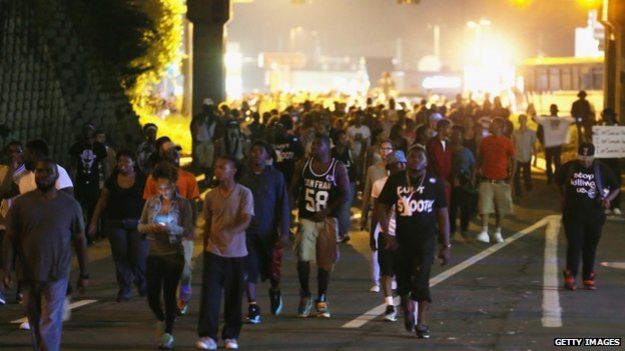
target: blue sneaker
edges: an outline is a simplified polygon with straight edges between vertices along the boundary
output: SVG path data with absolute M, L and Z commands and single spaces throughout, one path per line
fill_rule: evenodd
M 165 350 L 173 349 L 174 343 L 174 336 L 168 333 L 163 333 L 160 339 L 159 345 L 159 349 L 167 349 Z
M 282 297 L 281 292 L 282 291 L 278 290 L 269 289 L 270 304 L 271 312 L 274 315 L 279 315 L 281 312 L 283 308 L 283 301 Z
M 261 322 L 261 312 L 260 307 L 256 304 L 249 304 L 248 307 L 248 315 L 245 321 L 249 324 L 260 324 Z
M 305 295 L 301 296 L 300 301 L 298 308 L 298 316 L 304 318 L 309 317 L 311 313 L 311 310 L 313 305 L 312 300 L 310 294 L 307 295 L 303 294 Z

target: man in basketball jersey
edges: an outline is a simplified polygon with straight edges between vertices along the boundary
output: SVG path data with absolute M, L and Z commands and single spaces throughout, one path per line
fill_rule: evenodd
M 338 258 L 337 236 L 338 224 L 337 218 L 340 207 L 347 200 L 349 192 L 349 180 L 344 166 L 338 161 L 330 156 L 330 142 L 328 137 L 318 133 L 312 142 L 311 157 L 303 163 L 299 163 L 295 171 L 291 187 L 291 194 L 299 195 L 298 204 L 300 228 L 295 241 L 295 248 L 298 260 L 297 268 L 300 284 L 300 302 L 297 313 L 301 317 L 307 317 L 311 314 L 312 304 L 311 295 L 309 287 L 310 261 L 316 260 L 318 268 L 318 297 L 316 301 L 317 316 L 329 318 L 331 314 L 327 303 L 327 292 L 330 274 L 334 264 Z

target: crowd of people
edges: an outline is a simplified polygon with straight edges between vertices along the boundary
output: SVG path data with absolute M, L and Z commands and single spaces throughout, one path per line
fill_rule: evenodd
M 475 241 L 501 243 L 506 239 L 501 220 L 513 211 L 513 197 L 522 197 L 533 189 L 531 173 L 532 157 L 536 158 L 537 140 L 545 150 L 547 182 L 558 184 L 564 199 L 564 220 L 568 243 L 565 287 L 573 291 L 581 253 L 583 257 L 583 286 L 594 290 L 594 256 L 606 210 L 619 215 L 620 160 L 598 167 L 588 132 L 594 120 L 581 95 L 572 108 L 573 118 L 559 117 L 557 106 L 552 105 L 551 116 L 538 116 L 532 106 L 513 123 L 510 110 L 496 96 L 491 103 L 488 94 L 481 104 L 458 95 L 453 103 L 439 106 L 423 101 L 413 107 L 391 101 L 376 105 L 369 98 L 363 106 L 309 101 L 291 104 L 282 110 L 263 111 L 244 101 L 240 106 L 218 105 L 208 98 L 190 122 L 193 166 L 181 167 L 181 147 L 151 124 L 143 125 L 144 141 L 135 150 L 115 150 L 106 143 L 106 134 L 89 122 L 83 126 L 81 138 L 69 148 L 69 172 L 51 159 L 45 141 L 11 142 L 4 149 L 8 162 L 0 170 L 3 281 L 8 287 L 14 269 L 17 273 L 16 300 L 25 304 L 34 349 L 59 350 L 64 306 L 68 304 L 71 243 L 75 246 L 79 264 L 78 291 L 88 286 L 87 246 L 100 237 L 109 239 L 118 287 L 116 302 L 125 303 L 136 293 L 145 297 L 155 317 L 159 348 L 170 349 L 174 344 L 174 321 L 187 313 L 192 292 L 193 250 L 197 224 L 203 223 L 203 249 L 197 349 L 217 349 L 221 295 L 224 299 L 222 338 L 227 349 L 238 349 L 244 293 L 248 304 L 246 323 L 259 324 L 262 316 L 256 293 L 259 281 L 269 280 L 270 313 L 278 316 L 283 310 L 281 283 L 282 250 L 293 244 L 300 290 L 297 316 L 332 317 L 329 301 L 331 273 L 340 256 L 340 244 L 350 241 L 354 205 L 361 207 L 359 228 L 370 232 L 372 292 L 383 292 L 386 309 L 383 319 L 396 322 L 397 310 L 392 297 L 399 295 L 406 329 L 421 338 L 430 338 L 427 314 L 431 301 L 429 274 L 436 255 L 444 266 L 449 262 L 452 242 Z M 560 167 L 560 155 L 572 122 L 579 126 L 578 159 Z M 317 266 L 317 292 L 314 298 L 310 285 L 311 261 Z M 605 109 L 601 120 L 608 125 L 617 124 L 613 111 Z M 581 221 L 577 211 L 591 211 L 599 221 Z M 481 231 L 471 234 L 468 224 L 479 214 Z M 199 184 L 191 171 L 205 175 Z M 530 119 L 540 127 L 535 131 L 528 128 Z M 0 289 L 0 304 L 6 303 L 4 291 Z M 200 187 L 209 189 L 201 200 Z M 490 216 L 494 216 L 494 230 L 490 229 Z

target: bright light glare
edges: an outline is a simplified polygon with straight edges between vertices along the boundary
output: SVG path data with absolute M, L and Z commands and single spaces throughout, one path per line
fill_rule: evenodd
M 601 0 L 578 0 L 579 4 L 586 9 L 596 9 L 601 6 L 603 1 Z
M 469 41 L 464 51 L 464 70 L 465 76 L 464 78 L 465 90 L 477 93 L 483 93 L 487 92 L 496 95 L 514 86 L 514 49 L 509 41 L 505 40 L 500 36 L 491 34 L 483 31 L 478 31 L 473 41 Z
M 422 83 L 423 88 L 428 89 L 457 89 L 461 87 L 462 81 L 460 77 L 446 76 L 429 76 L 424 79 Z
M 237 99 L 241 98 L 243 92 L 242 83 L 242 68 L 243 58 L 240 52 L 237 52 L 233 50 L 233 52 L 227 52 L 224 57 L 224 63 L 226 70 L 226 94 L 229 99 Z

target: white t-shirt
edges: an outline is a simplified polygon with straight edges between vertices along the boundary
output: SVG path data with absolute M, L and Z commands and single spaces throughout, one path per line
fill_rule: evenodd
M 351 148 L 354 155 L 356 156 L 360 155 L 363 149 L 363 142 L 371 137 L 371 133 L 369 129 L 366 125 L 361 125 L 360 127 L 352 126 L 348 127 L 347 134 L 351 142 Z M 358 134 L 362 135 L 361 136 L 361 141 L 356 141 L 355 139 Z
M 372 199 L 377 199 L 380 195 L 389 176 L 382 178 L 375 181 L 372 186 L 371 195 Z M 396 229 L 396 225 L 395 216 L 394 205 L 389 219 L 388 231 L 387 235 L 395 236 Z M 378 236 L 381 230 L 380 224 L 378 223 L 375 229 L 375 235 Z
M 20 194 L 23 194 L 27 192 L 32 191 L 37 189 L 34 172 L 30 171 L 21 168 L 17 170 L 15 177 L 15 181 L 18 186 Z M 58 168 L 59 176 L 55 184 L 55 188 L 58 190 L 74 186 L 66 170 L 61 166 L 57 164 Z
M 569 127 L 575 120 L 571 117 L 562 117 L 540 116 L 535 117 L 536 122 L 542 125 L 544 133 L 544 147 L 553 147 L 565 144 L 569 142 Z

